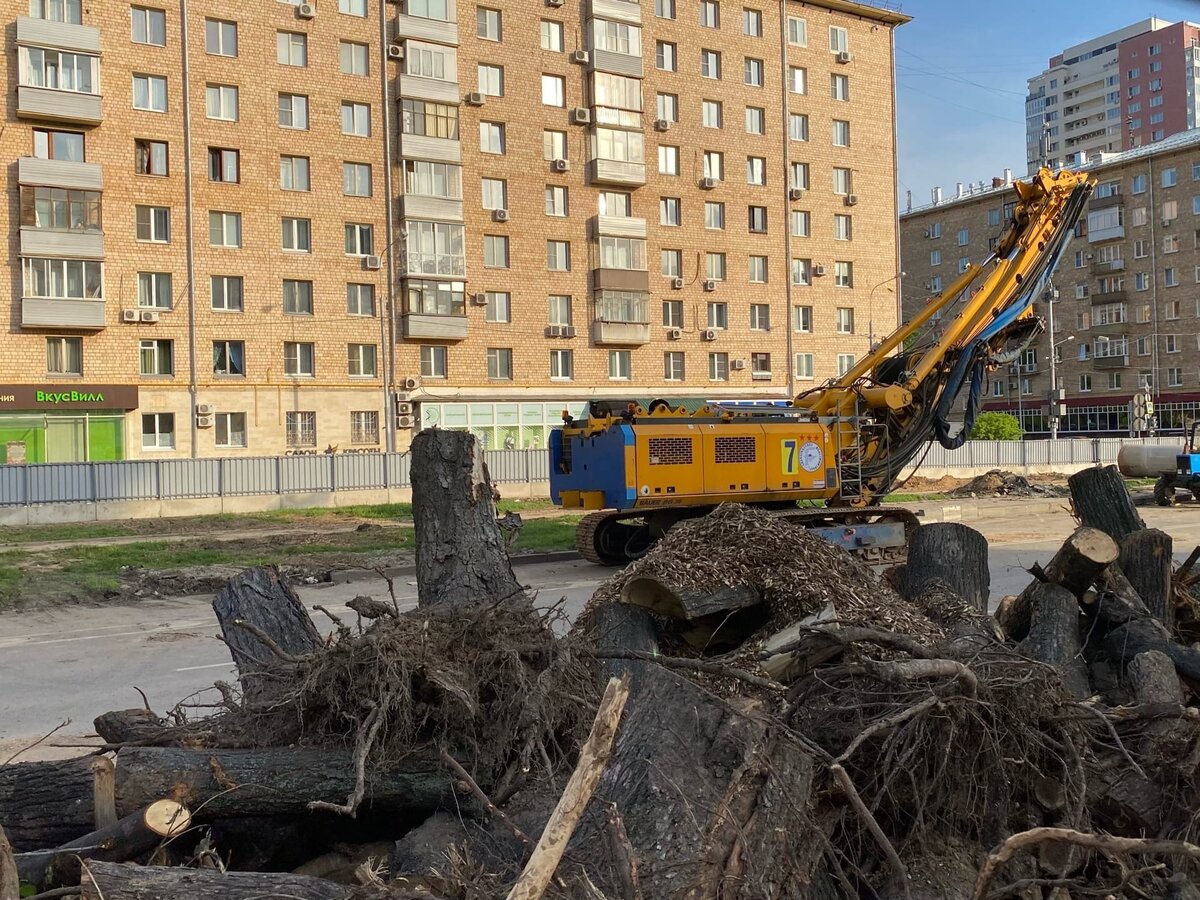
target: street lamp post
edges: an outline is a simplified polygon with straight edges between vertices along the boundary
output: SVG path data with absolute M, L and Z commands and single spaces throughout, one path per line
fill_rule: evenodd
M 1049 364 L 1050 386 L 1047 396 L 1050 414 L 1049 418 L 1050 440 L 1057 440 L 1059 419 L 1058 414 L 1058 391 L 1056 369 L 1056 352 L 1054 320 L 1054 307 L 1059 293 L 1051 281 L 1047 287 L 1046 294 L 1048 314 L 1048 323 L 1051 345 Z
M 873 315 L 873 294 L 879 288 L 905 277 L 907 273 L 903 271 L 899 271 L 892 277 L 874 286 L 869 293 L 868 297 L 869 317 L 869 339 L 868 352 L 872 352 L 875 349 Z M 900 308 L 902 304 L 898 304 L 898 313 L 902 316 Z

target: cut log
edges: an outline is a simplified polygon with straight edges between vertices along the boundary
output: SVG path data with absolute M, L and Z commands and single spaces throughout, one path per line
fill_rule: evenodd
M 0 825 L 0 900 L 20 900 L 20 879 L 12 848 L 6 836 L 4 829 Z
M 120 862 L 132 859 L 153 848 L 165 838 L 181 834 L 190 826 L 191 815 L 187 808 L 172 800 L 160 800 L 128 816 L 108 828 L 93 832 L 57 848 L 20 854 L 16 859 L 22 881 L 40 887 L 78 884 L 80 880 L 80 859 Z
M 344 900 L 351 895 L 353 888 L 306 876 L 274 873 L 221 872 L 213 870 L 141 866 L 97 861 L 89 863 L 82 882 L 82 900 L 265 900 L 269 898 L 287 898 L 291 900 Z
M 124 816 L 160 798 L 171 798 L 191 807 L 201 819 L 273 815 L 307 815 L 310 800 L 342 803 L 355 790 L 356 770 L 350 751 L 297 748 L 268 748 L 248 750 L 193 750 L 189 749 L 127 747 L 118 751 L 116 773 L 117 811 Z M 408 756 L 399 768 L 389 771 L 368 771 L 363 809 L 429 811 L 451 797 L 451 783 L 435 751 Z
M 0 767 L 0 822 L 5 828 L 13 849 L 18 852 L 60 845 L 90 832 L 95 826 L 93 757 L 83 757 L 57 761 L 16 763 Z
M 806 629 L 814 625 L 835 623 L 837 616 L 834 603 L 829 603 L 820 611 L 765 639 L 763 646 L 764 652 L 795 644 L 795 649 L 769 657 L 760 663 L 764 671 L 772 678 L 783 683 L 789 683 L 803 676 L 816 667 L 842 654 L 845 649 L 845 643 L 820 633 L 806 633 Z
M 761 604 L 761 597 L 757 590 L 747 585 L 723 586 L 701 589 L 679 586 L 650 575 L 641 575 L 629 579 L 622 588 L 621 599 L 624 603 L 646 608 L 662 616 L 692 621 L 711 615 L 729 613 Z
M 1171 658 L 1161 651 L 1150 651 L 1137 654 L 1128 665 L 1127 673 L 1137 704 L 1145 706 L 1160 704 L 1175 706 L 1182 710 L 1185 704 L 1185 694 Z M 1146 724 L 1140 743 L 1140 756 L 1144 759 L 1183 759 L 1189 739 L 1194 732 L 1194 726 L 1176 719 L 1164 718 Z
M 1174 625 L 1174 605 L 1172 593 L 1173 545 L 1172 538 L 1161 530 L 1148 528 L 1130 533 L 1121 539 L 1119 563 L 1121 569 L 1149 611 L 1170 630 Z
M 652 654 L 658 651 L 658 641 L 654 622 L 648 610 L 620 603 L 606 603 L 597 605 L 591 609 L 587 629 L 598 651 L 626 650 Z M 635 689 L 640 681 L 642 671 L 655 663 L 638 660 L 598 659 L 599 683 L 604 686 L 611 677 L 618 677 L 626 672 L 630 673 Z
M 907 561 L 901 577 L 901 594 L 909 600 L 923 593 L 932 582 L 941 582 L 979 612 L 987 613 L 990 594 L 990 581 L 987 540 L 980 532 L 959 523 L 931 523 L 917 528 L 909 545 Z
M 244 695 L 250 701 L 260 692 L 263 681 L 259 673 L 266 664 L 278 664 L 282 657 L 307 655 L 322 646 L 320 634 L 296 594 L 281 577 L 277 568 L 270 566 L 247 570 L 232 579 L 213 598 L 213 608 L 234 661 L 238 668 Z
M 1040 583 L 1052 583 L 1061 585 L 1078 598 L 1083 596 L 1103 571 L 1119 557 L 1119 548 L 1116 542 L 1104 532 L 1095 528 L 1085 526 L 1077 529 L 1059 549 L 1044 568 L 1034 568 L 1035 580 L 1018 596 L 1002 601 L 995 613 L 996 620 L 1010 640 L 1021 641 L 1028 635 L 1031 612 L 1031 593 Z
M 145 707 L 105 712 L 93 720 L 94 729 L 106 744 L 120 744 L 133 742 L 150 743 L 163 739 L 169 731 L 154 712 Z
M 416 576 L 420 607 L 448 604 L 467 605 L 524 597 L 523 589 L 516 580 L 496 518 L 493 487 L 480 444 L 472 433 L 431 429 L 419 432 L 412 441 L 411 454 L 412 511 L 416 538 Z
M 1080 610 L 1075 596 L 1063 586 L 1049 583 L 1037 583 L 1030 592 L 1031 624 L 1028 635 L 1018 648 L 1022 654 L 1053 666 L 1058 672 L 1065 688 L 1075 699 L 1083 699 L 1091 694 L 1086 663 L 1080 652 Z
M 1083 470 L 1069 477 L 1068 483 L 1075 512 L 1082 525 L 1098 528 L 1118 542 L 1128 534 L 1146 527 L 1134 505 L 1132 499 L 1116 466 L 1110 466 L 1096 467 Z

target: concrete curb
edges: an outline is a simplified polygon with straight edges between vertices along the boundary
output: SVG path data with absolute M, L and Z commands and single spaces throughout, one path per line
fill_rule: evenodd
M 580 559 L 579 554 L 573 551 L 552 551 L 519 555 L 510 558 L 514 569 L 529 565 L 571 561 Z M 378 573 L 373 570 L 357 568 L 332 571 L 329 584 L 345 584 L 378 578 Z M 415 565 L 386 568 L 382 570 L 386 577 L 397 578 L 415 575 Z

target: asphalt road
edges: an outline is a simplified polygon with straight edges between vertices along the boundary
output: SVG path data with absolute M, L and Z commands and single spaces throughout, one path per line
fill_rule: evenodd
M 208 596 L 150 601 L 127 606 L 63 607 L 43 611 L 0 615 L 0 764 L 7 756 L 68 718 L 73 721 L 51 740 L 65 743 L 63 736 L 88 734 L 92 717 L 103 711 L 142 705 L 135 686 L 144 690 L 152 707 L 161 712 L 188 695 L 234 675 L 227 650 L 215 637 L 217 631 Z M 1046 562 L 1074 525 L 1065 511 L 1035 518 L 1017 516 L 973 524 L 989 536 L 993 602 L 1005 594 L 1019 592 L 1028 581 L 1027 568 L 1035 562 Z M 561 601 L 565 612 L 572 617 L 580 611 L 598 585 L 613 572 L 581 561 L 521 565 L 516 571 L 521 582 L 537 592 L 537 603 L 545 608 Z M 1173 509 L 1143 509 L 1147 523 L 1172 533 L 1179 561 L 1200 541 L 1200 506 L 1184 503 Z M 387 598 L 384 582 L 373 580 L 298 588 L 304 605 L 322 604 L 340 616 L 355 617 L 343 604 L 361 593 Z M 398 598 L 405 607 L 415 606 L 415 582 L 397 581 Z M 39 748 L 22 759 L 54 755 L 54 751 Z M 318 627 L 328 631 L 329 621 L 317 613 Z

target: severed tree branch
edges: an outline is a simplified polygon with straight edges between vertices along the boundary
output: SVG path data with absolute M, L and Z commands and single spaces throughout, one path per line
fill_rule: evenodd
M 281 660 L 293 664 L 305 663 L 309 657 L 291 654 L 282 649 L 272 637 L 254 624 L 239 618 L 233 620 L 233 624 L 248 631 L 253 635 Z
M 496 806 L 473 778 L 458 761 L 451 756 L 445 747 L 439 748 L 441 761 L 460 780 L 491 816 L 499 821 L 520 841 L 528 848 L 533 848 L 533 841 L 501 810 Z
M 905 900 L 909 900 L 910 896 L 907 871 L 897 852 L 877 821 L 864 802 L 843 766 L 835 762 L 829 770 L 845 795 L 851 806 L 883 852 L 891 869 L 894 886 Z

